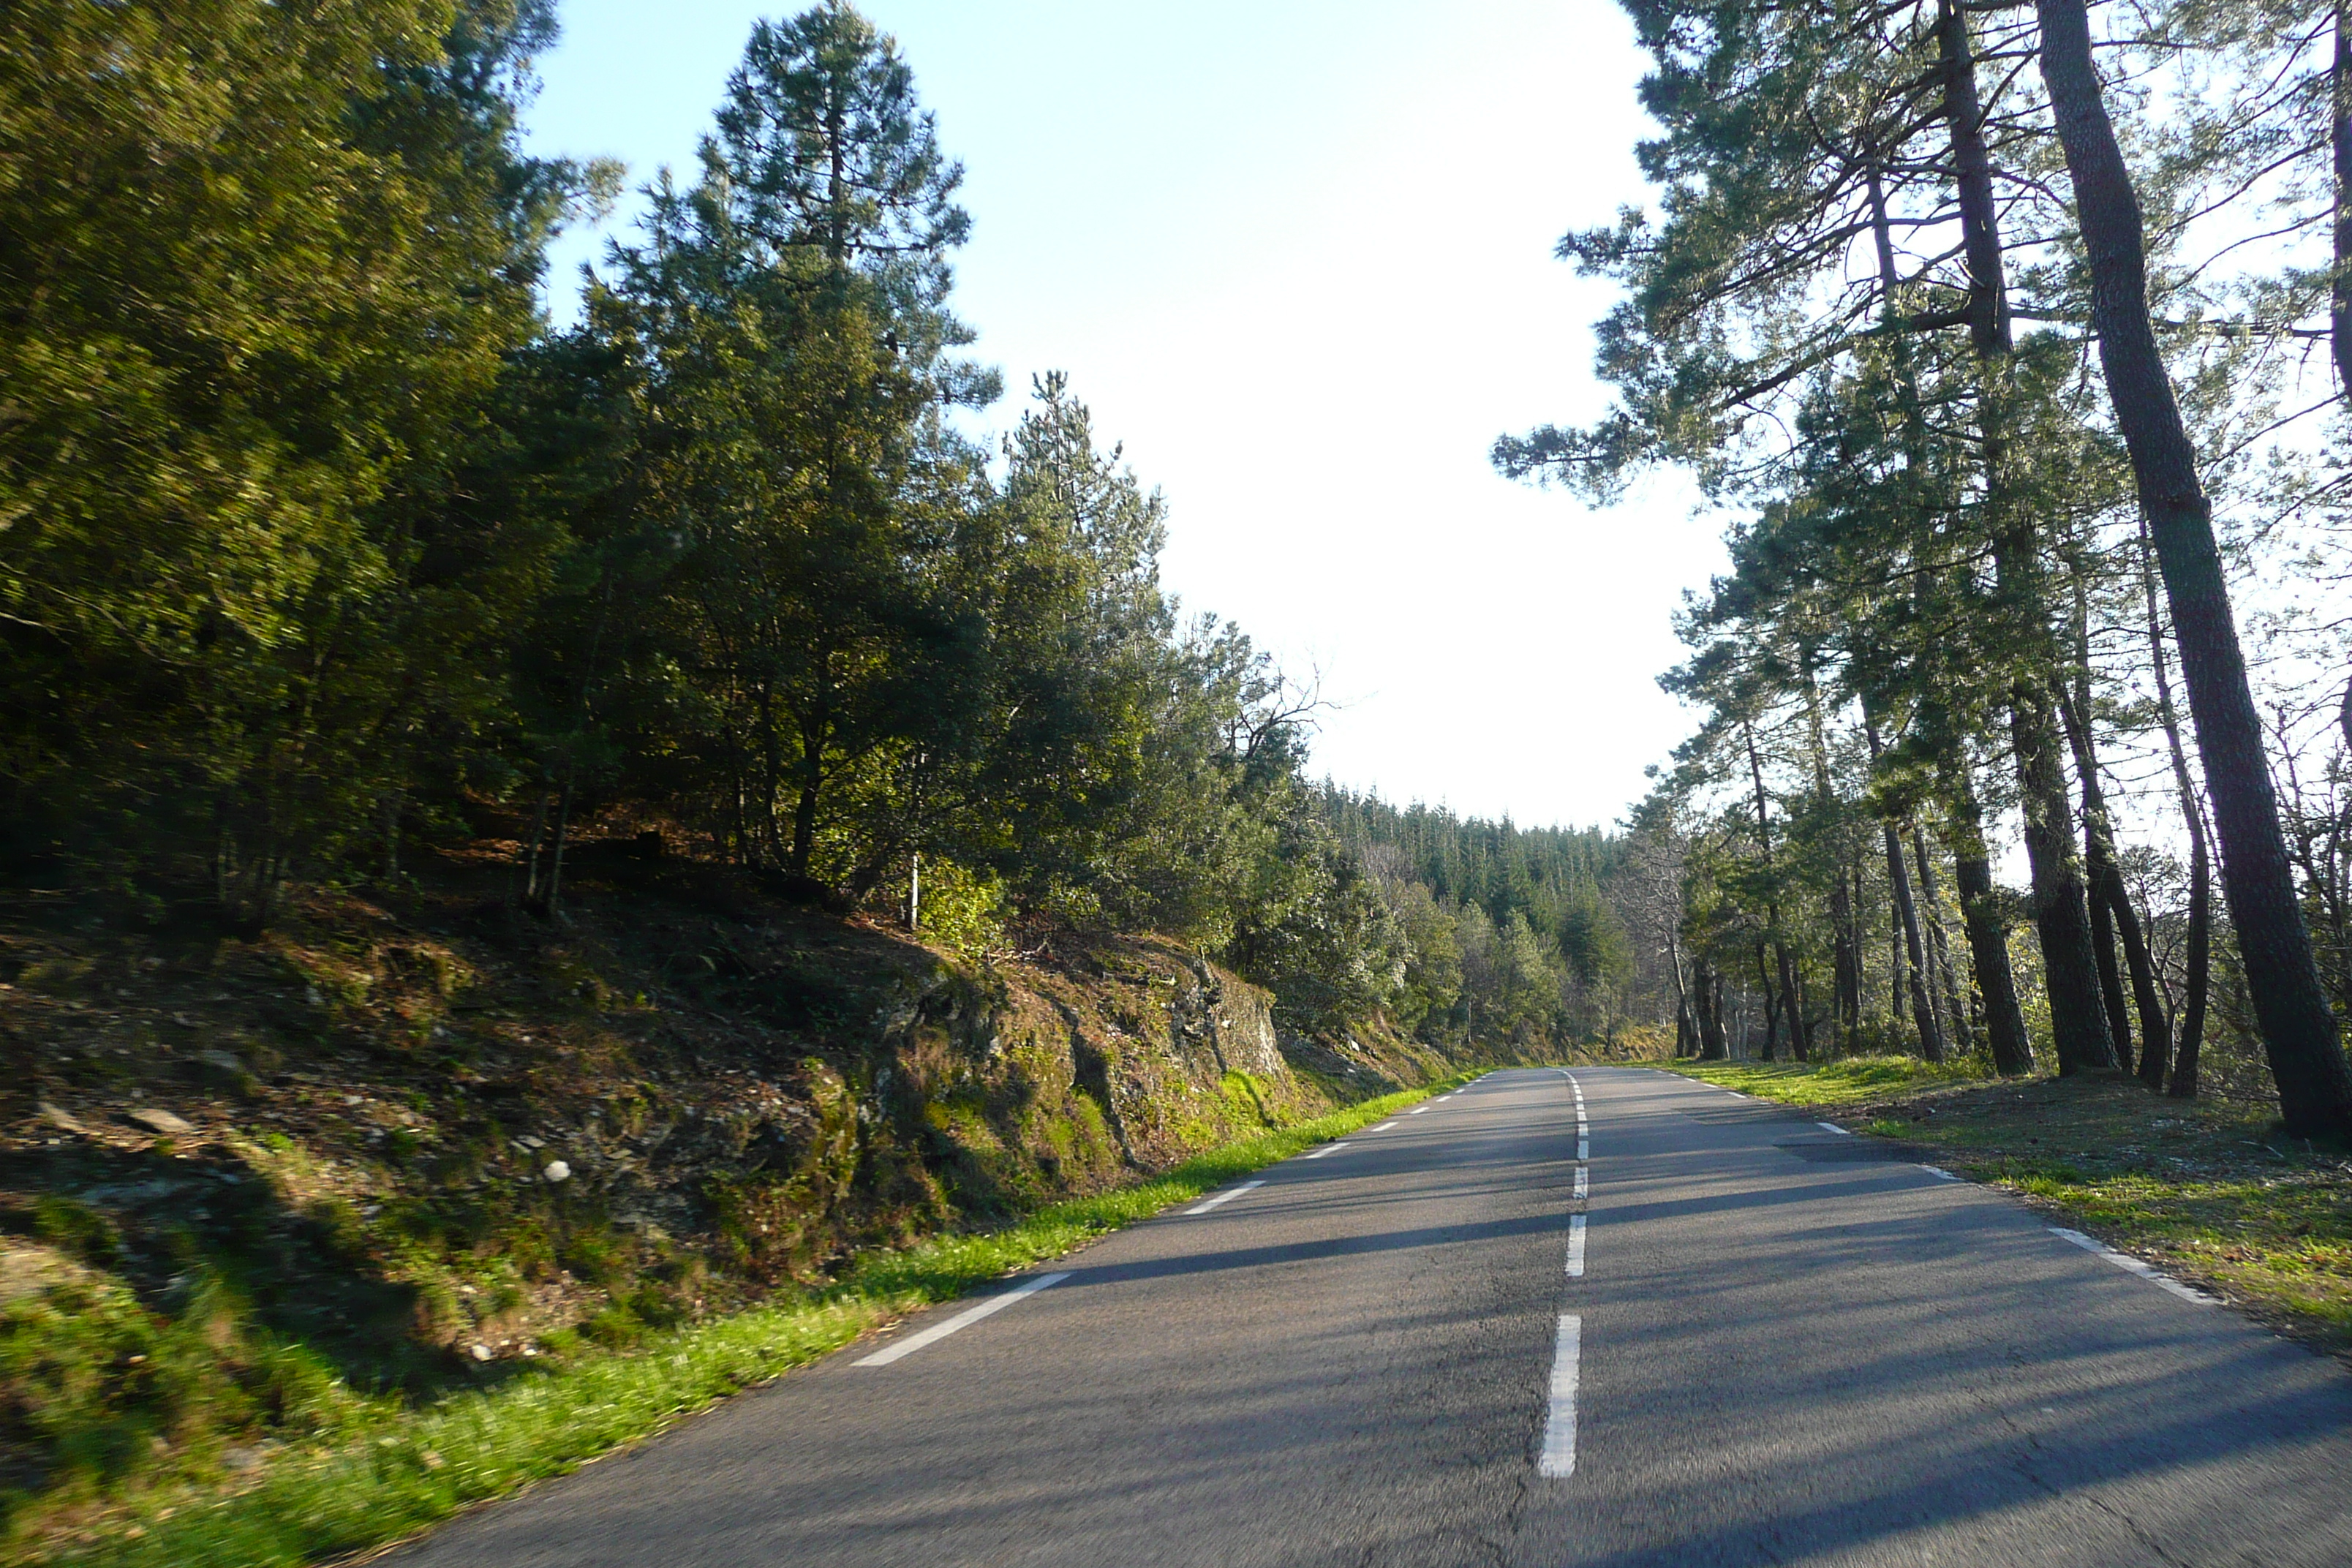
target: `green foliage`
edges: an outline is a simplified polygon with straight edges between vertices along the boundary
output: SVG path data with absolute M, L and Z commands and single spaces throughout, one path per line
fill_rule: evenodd
M 553 21 L 537 0 L 377 0 L 323 20 L 232 0 L 187 9 L 36 4 L 0 63 L 0 633 L 18 679 L 0 713 L 0 768 L 15 857 L 59 858 L 90 880 L 170 885 L 203 866 L 225 914 L 267 923 L 289 877 L 399 879 L 403 836 L 461 834 L 486 805 L 520 811 L 522 902 L 553 913 L 565 841 L 603 814 L 654 818 L 812 899 L 903 910 L 917 856 L 929 859 L 928 929 L 951 945 L 982 946 L 1024 921 L 1149 928 L 1261 959 L 1297 1017 L 1330 1027 L 1388 1004 L 1403 948 L 1387 910 L 1308 819 L 1297 780 L 1313 707 L 1234 626 L 1180 617 L 1157 580 L 1166 508 L 1098 438 L 1064 376 L 1049 374 L 1003 447 L 1002 479 L 942 416 L 997 395 L 949 303 L 961 184 L 895 42 L 844 4 L 755 26 L 688 184 L 656 183 L 640 236 L 613 248 L 578 329 L 545 332 L 533 299 L 547 237 L 572 210 L 609 198 L 614 176 L 523 155 L 517 116 Z
M 39 1494 L 46 1504 L 99 1498 L 159 1468 L 159 1454 L 171 1455 L 173 1468 L 213 1470 L 225 1446 L 270 1432 L 299 1436 L 342 1425 L 361 1405 L 313 1355 L 251 1330 L 224 1283 L 202 1275 L 182 1286 L 169 1313 L 151 1311 L 118 1283 L 99 1276 L 75 1274 L 0 1307 L 0 1387 L 7 1390 L 0 1436 L 17 1453 L 37 1456 L 42 1469 L 0 1490 L 0 1508 L 12 1515 Z
M 457 497 L 463 474 L 495 465 L 507 356 L 532 333 L 539 246 L 584 174 L 520 156 L 512 115 L 519 73 L 550 31 L 537 10 L 385 0 L 317 16 L 242 0 L 170 7 L 38 4 L 14 16 L 0 79 L 0 631 L 17 678 L 0 721 L 0 763 L 16 853 L 58 854 L 104 875 L 136 868 L 166 847 L 201 846 L 228 898 L 261 913 L 289 864 L 382 839 L 415 748 L 470 735 L 497 704 L 499 638 L 528 604 L 554 541 L 531 516 L 476 517 Z

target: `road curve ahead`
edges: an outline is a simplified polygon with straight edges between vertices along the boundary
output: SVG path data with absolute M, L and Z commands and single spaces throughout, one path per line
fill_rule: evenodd
M 638 1448 L 456 1523 L 394 1556 L 405 1568 L 800 1568 L 803 1565 L 1575 1564 L 2328 1565 L 2352 1564 L 2352 1384 L 2332 1364 L 2060 1237 L 2021 1207 L 1804 1120 L 1711 1087 L 1640 1068 L 1508 1071 L 1115 1236 L 972 1300 L 934 1310 Z

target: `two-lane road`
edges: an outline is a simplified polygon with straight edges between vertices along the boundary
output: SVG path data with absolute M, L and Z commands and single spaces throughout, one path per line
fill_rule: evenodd
M 1895 1564 L 2352 1563 L 2352 1385 L 2328 1363 L 2069 1244 L 2015 1205 L 1749 1100 L 1646 1069 L 1509 1071 L 1112 1237 L 973 1300 L 935 1310 L 635 1450 L 460 1521 L 396 1555 L 412 1568 L 887 1564 Z

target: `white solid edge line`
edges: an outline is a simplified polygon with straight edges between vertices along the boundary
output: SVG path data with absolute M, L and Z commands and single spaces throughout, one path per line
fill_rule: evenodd
M 1585 1200 L 1589 1195 L 1589 1167 L 1580 1166 L 1575 1174 L 1574 1190 L 1573 1196 L 1578 1200 Z
M 1187 1215 L 1196 1215 L 1209 1213 L 1222 1205 L 1265 1184 L 1264 1180 L 1253 1180 L 1212 1197 L 1193 1207 L 1183 1212 Z
M 1584 1271 L 1587 1215 L 1580 1213 L 1571 1216 L 1571 1221 L 1565 1271 L 1568 1278 L 1582 1278 Z
M 987 1317 L 1025 1297 L 1043 1290 L 1072 1276 L 1067 1270 L 1033 1278 L 1013 1289 L 996 1295 L 941 1323 L 854 1362 L 856 1366 L 884 1366 Z
M 2170 1278 L 2141 1259 L 2120 1252 L 2079 1231 L 2053 1226 L 2047 1227 L 2052 1233 L 2184 1300 L 2201 1305 L 2219 1305 L 2219 1299 Z
M 1549 1384 L 1548 1415 L 1537 1468 L 1539 1476 L 1549 1479 L 1567 1479 L 1574 1473 L 1576 1452 L 1576 1397 L 1579 1377 L 1580 1318 L 1565 1313 L 1559 1318 L 1554 1364 Z
M 1365 1131 L 1376 1132 L 1389 1130 L 1398 1125 L 1398 1120 L 1392 1119 Z
M 1345 1141 L 1327 1144 L 1300 1157 L 1309 1160 L 1318 1159 L 1349 1146 Z
M 1837 1134 L 1850 1136 L 1853 1135 L 1850 1131 L 1841 1126 L 1824 1121 L 1817 1121 L 1816 1125 L 1825 1131 Z
M 1951 1182 L 1959 1182 L 1963 1180 L 1956 1174 L 1940 1167 L 1923 1163 L 1919 1168 L 1945 1181 Z
M 1406 1114 L 1416 1115 L 1424 1113 L 1431 1108 L 1424 1104 L 1414 1108 Z

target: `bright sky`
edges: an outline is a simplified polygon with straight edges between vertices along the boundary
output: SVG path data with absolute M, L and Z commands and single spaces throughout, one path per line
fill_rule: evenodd
M 1349 784 L 1528 824 L 1612 822 L 1690 724 L 1654 679 L 1679 656 L 1668 622 L 1681 593 L 1720 567 L 1719 527 L 1672 478 L 1605 511 L 1500 479 L 1486 457 L 1496 434 L 1599 413 L 1589 330 L 1612 296 L 1550 257 L 1556 237 L 1643 195 L 1631 145 L 1643 132 L 1630 26 L 1611 0 L 866 0 L 866 14 L 899 38 L 948 151 L 964 162 L 974 237 L 959 261 L 958 308 L 1017 395 L 1037 372 L 1062 368 L 1136 468 L 1172 506 L 1165 578 L 1189 607 L 1228 616 L 1339 702 L 1316 745 L 1316 768 Z M 530 120 L 540 152 L 624 158 L 634 187 L 666 163 L 684 172 L 760 8 L 732 0 L 562 0 L 563 43 L 541 63 L 545 88 Z M 558 254 L 558 310 L 604 237 L 578 236 Z M 1019 416 L 1015 395 L 987 416 L 997 430 Z

